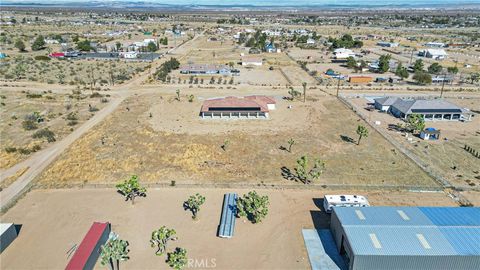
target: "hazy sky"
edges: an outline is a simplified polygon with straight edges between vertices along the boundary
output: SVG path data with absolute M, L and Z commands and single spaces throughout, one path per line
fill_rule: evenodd
M 100 0 L 92 2 L 111 2 L 115 1 L 124 2 L 152 2 L 166 4 L 173 4 L 182 5 L 186 4 L 209 5 L 287 5 L 291 6 L 314 5 L 388 5 L 392 4 L 399 5 L 405 4 L 406 5 L 450 4 L 469 3 L 476 3 L 480 4 L 480 0 Z M 87 0 L 0 0 L 0 1 L 5 3 L 10 2 L 43 3 L 87 2 L 90 2 Z

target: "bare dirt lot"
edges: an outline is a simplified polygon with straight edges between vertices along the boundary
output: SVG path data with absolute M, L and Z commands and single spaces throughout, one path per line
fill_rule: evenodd
M 436 183 L 409 160 L 399 153 L 378 134 L 373 132 L 357 146 L 355 130 L 362 121 L 352 112 L 334 98 L 320 96 L 310 99 L 305 103 L 298 101 L 292 102 L 293 109 L 286 109 L 287 103 L 281 101 L 273 112 L 271 120 L 223 121 L 201 121 L 199 117 L 200 103 L 189 103 L 184 96 L 181 102 L 174 101 L 173 95 L 145 94 L 127 99 L 114 113 L 96 128 L 81 138 L 39 177 L 38 185 L 54 187 L 87 184 L 113 184 L 131 174 L 138 174 L 141 180 L 151 183 L 169 183 L 174 179 L 177 183 L 240 184 L 295 184 L 282 177 L 282 166 L 293 171 L 297 159 L 303 155 L 320 158 L 326 162 L 326 171 L 315 184 L 321 185 L 340 184 L 359 185 L 437 187 Z M 291 137 L 296 141 L 291 153 L 281 149 Z M 193 94 L 196 90 L 184 90 L 181 95 Z M 222 151 L 221 145 L 229 141 L 227 149 Z M 206 95 L 202 98 L 213 97 L 218 95 Z M 283 119 L 295 121 L 283 123 Z
M 308 269 L 309 264 L 301 233 L 302 228 L 325 228 L 329 222 L 329 217 L 320 209 L 321 199 L 327 191 L 287 190 L 258 190 L 259 195 L 269 195 L 270 205 L 268 217 L 260 224 L 253 224 L 237 218 L 234 237 L 230 239 L 221 239 L 216 236 L 224 193 L 234 191 L 241 195 L 249 190 L 202 189 L 166 188 L 149 190 L 147 198 L 139 198 L 133 206 L 112 189 L 54 190 L 36 190 L 31 192 L 14 207 L 2 216 L 2 222 L 14 222 L 22 225 L 19 236 L 0 256 L 0 268 L 5 269 L 63 269 L 68 262 L 67 251 L 80 243 L 93 221 L 111 222 L 113 230 L 130 243 L 130 261 L 120 263 L 122 269 L 167 269 L 164 257 L 155 256 L 149 242 L 151 231 L 164 225 L 177 231 L 179 240 L 169 243 L 168 251 L 178 247 L 186 248 L 188 258 L 202 260 L 215 261 L 216 269 Z M 372 205 L 390 205 L 454 206 L 453 202 L 443 193 L 430 193 L 380 192 L 370 191 L 361 194 L 367 195 Z M 183 211 L 182 202 L 198 191 L 207 198 L 199 213 L 199 221 L 192 221 L 190 212 Z M 105 269 L 98 262 L 96 268 Z
M 380 127 L 385 129 L 392 137 L 417 156 L 433 170 L 444 177 L 454 185 L 460 187 L 471 187 L 476 188 L 480 186 L 480 160 L 463 149 L 465 144 L 469 145 L 475 149 L 480 149 L 480 118 L 477 113 L 470 122 L 461 122 L 457 121 L 445 122 L 426 122 L 426 127 L 432 127 L 441 130 L 441 140 L 435 141 L 425 141 L 415 136 L 412 141 L 408 141 L 404 134 L 400 132 L 388 129 L 388 124 L 396 124 L 402 121 L 391 115 L 379 112 L 375 110 L 370 112 L 364 109 L 369 101 L 362 98 L 356 99 L 349 99 L 362 113 L 367 115 L 371 121 L 381 121 Z M 468 99 L 455 99 L 448 100 L 462 107 L 468 108 L 475 111 L 479 111 L 480 107 L 480 99 L 476 98 Z

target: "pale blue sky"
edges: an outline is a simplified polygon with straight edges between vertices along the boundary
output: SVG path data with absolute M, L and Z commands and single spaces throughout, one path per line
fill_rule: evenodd
M 162 4 L 189 5 L 247 5 L 270 6 L 279 6 L 283 5 L 292 6 L 317 5 L 346 5 L 344 6 L 353 5 L 418 5 L 441 4 L 458 4 L 475 3 L 480 4 L 480 0 L 104 0 L 98 1 L 90 1 L 92 2 L 132 2 L 130 3 L 138 2 L 150 2 Z M 0 2 L 9 3 L 7 2 L 28 3 L 57 3 L 80 2 L 91 2 L 84 0 L 0 0 Z

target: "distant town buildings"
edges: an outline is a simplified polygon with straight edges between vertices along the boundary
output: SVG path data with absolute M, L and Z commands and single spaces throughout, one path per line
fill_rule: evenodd
M 419 56 L 422 56 L 427 58 L 431 58 L 437 60 L 442 60 L 447 58 L 448 56 L 448 55 L 444 49 L 427 49 L 419 52 Z
M 231 75 L 232 71 L 230 67 L 226 65 L 208 64 L 188 64 L 180 67 L 180 73 L 182 74 L 203 75 L 213 75 L 217 74 L 222 75 Z

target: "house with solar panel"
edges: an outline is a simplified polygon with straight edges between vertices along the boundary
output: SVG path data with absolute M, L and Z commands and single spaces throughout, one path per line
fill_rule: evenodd
M 470 121 L 473 114 L 469 109 L 460 107 L 450 102 L 443 99 L 405 99 L 398 97 L 389 96 L 375 99 L 375 108 L 381 111 L 389 113 L 396 117 L 406 120 L 409 115 L 416 114 L 422 115 L 425 121 Z
M 453 270 L 480 269 L 480 208 L 476 207 L 378 207 L 352 208 L 334 207 L 332 212 L 330 229 L 337 249 L 349 270 L 397 270 L 414 269 L 433 270 L 446 269 Z

